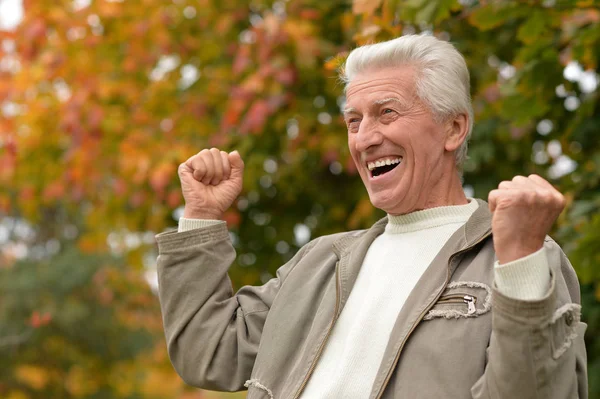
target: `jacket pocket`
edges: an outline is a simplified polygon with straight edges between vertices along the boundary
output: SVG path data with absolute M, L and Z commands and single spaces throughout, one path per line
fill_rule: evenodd
M 431 320 L 437 318 L 455 319 L 464 318 L 477 317 L 490 311 L 491 309 L 491 288 L 486 284 L 478 282 L 464 281 L 454 281 L 449 284 L 438 300 L 423 318 L 423 320 Z
M 581 306 L 573 303 L 569 303 L 556 310 L 550 323 L 552 338 L 551 342 L 552 346 L 552 355 L 553 359 L 558 359 L 572 344 L 573 340 L 581 334 L 581 330 L 585 331 L 584 328 L 580 327 L 580 318 Z
M 460 293 L 456 294 L 453 294 L 440 297 L 438 301 L 437 300 L 437 305 L 450 305 L 454 308 L 458 305 L 459 310 L 463 311 L 463 304 L 466 305 L 467 316 L 475 313 L 476 311 L 477 297 L 464 293 Z

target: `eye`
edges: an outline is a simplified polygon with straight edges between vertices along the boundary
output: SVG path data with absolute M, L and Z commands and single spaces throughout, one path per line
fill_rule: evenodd
M 349 131 L 354 132 L 356 132 L 357 131 L 361 121 L 362 120 L 358 117 L 351 117 L 345 120 Z
M 382 110 L 382 114 L 389 114 L 394 112 L 395 111 L 389 108 L 386 108 Z
M 346 118 L 345 117 L 345 121 L 347 125 L 356 124 L 356 123 L 360 123 L 361 119 L 360 117 L 356 116 L 350 116 Z

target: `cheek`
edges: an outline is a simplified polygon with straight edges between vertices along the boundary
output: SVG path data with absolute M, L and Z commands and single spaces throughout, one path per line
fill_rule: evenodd
M 430 163 L 435 163 L 441 154 L 443 154 L 444 147 L 444 143 L 434 131 L 425 129 L 414 130 L 414 133 L 410 135 L 409 146 L 411 151 L 414 155 L 415 161 Z
M 357 165 L 358 167 L 359 158 L 360 160 L 360 155 L 358 151 L 356 149 L 355 144 L 353 140 L 349 139 L 348 142 L 348 148 L 350 152 L 350 154 L 352 158 Z
M 363 173 L 363 169 L 360 167 L 361 161 L 360 153 L 356 150 L 354 140 L 349 137 L 348 142 L 348 147 L 350 152 L 351 158 L 352 158 L 361 178 L 364 178 Z
M 347 138 L 348 146 L 351 151 L 354 151 L 355 147 L 355 139 L 354 137 L 355 135 L 348 132 Z

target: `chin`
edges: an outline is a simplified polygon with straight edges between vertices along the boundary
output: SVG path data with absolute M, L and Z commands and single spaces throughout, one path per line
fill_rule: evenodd
M 415 204 L 410 204 L 406 197 L 402 197 L 398 194 L 394 195 L 384 195 L 384 193 L 369 193 L 369 199 L 373 206 L 391 215 L 400 215 L 409 213 L 415 210 Z
M 374 207 L 384 211 L 387 213 L 392 213 L 394 208 L 398 208 L 399 204 L 394 202 L 391 198 L 387 198 L 379 194 L 369 194 L 370 201 Z

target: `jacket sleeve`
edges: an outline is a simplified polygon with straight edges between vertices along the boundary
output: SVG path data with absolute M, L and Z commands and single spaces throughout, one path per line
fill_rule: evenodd
M 175 369 L 187 384 L 213 390 L 233 391 L 242 390 L 245 381 L 250 378 L 267 314 L 278 291 L 287 276 L 311 244 L 301 249 L 295 257 L 277 271 L 277 276 L 262 286 L 258 287 L 244 286 L 234 295 L 227 272 L 236 255 L 224 222 L 213 226 L 182 232 L 169 232 L 158 235 L 157 240 L 159 250 L 158 263 L 159 295 L 169 356 Z
M 471 389 L 473 399 L 494 398 L 534 398 L 557 399 L 587 398 L 587 371 L 584 338 L 586 324 L 580 321 L 580 291 L 576 274 L 566 256 L 555 242 L 548 238 L 545 243 L 551 274 L 550 288 L 545 296 L 538 300 L 520 300 L 511 298 L 502 294 L 494 287 L 492 298 L 492 332 L 487 352 L 487 364 L 483 375 Z

